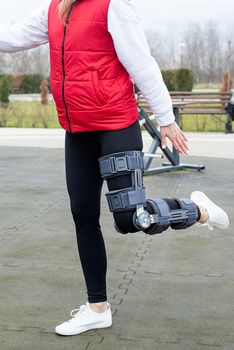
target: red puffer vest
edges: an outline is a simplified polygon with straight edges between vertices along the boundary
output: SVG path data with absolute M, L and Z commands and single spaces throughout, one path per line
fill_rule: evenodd
M 61 22 L 58 10 L 60 0 L 52 0 L 48 14 L 48 28 L 51 68 L 50 66 L 51 75 L 50 79 L 51 89 L 56 105 L 60 124 L 64 129 L 71 133 L 83 131 L 112 130 L 126 128 L 136 121 L 138 117 L 137 106 L 132 81 L 128 73 L 118 59 L 112 38 L 107 28 L 107 17 L 110 0 L 80 0 L 74 2 L 68 15 L 66 25 Z

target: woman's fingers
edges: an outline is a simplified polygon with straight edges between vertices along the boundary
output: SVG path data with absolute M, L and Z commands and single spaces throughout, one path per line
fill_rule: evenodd
M 184 136 L 180 134 L 178 137 L 179 137 L 179 141 L 178 142 L 180 145 L 184 153 L 187 154 L 189 150 L 187 142 L 183 137 Z
M 162 134 L 161 137 L 161 144 L 163 149 L 165 149 L 167 145 L 166 138 L 166 134 Z
M 182 130 L 180 130 L 181 135 L 185 141 L 189 141 L 188 140 L 186 136 Z
M 174 139 L 172 142 L 174 147 L 181 153 L 184 154 L 183 146 L 181 142 L 177 139 Z
M 180 128 L 177 123 L 173 123 L 160 129 L 161 135 L 161 144 L 163 149 L 167 148 L 166 147 L 166 138 L 168 137 L 172 143 L 174 148 L 183 154 L 187 154 L 189 150 L 188 147 L 187 142 L 187 138 Z
M 183 154 L 187 154 L 188 152 L 188 147 L 186 142 L 182 136 L 178 133 L 178 134 L 172 136 L 171 138 L 169 137 L 173 145 L 179 152 Z

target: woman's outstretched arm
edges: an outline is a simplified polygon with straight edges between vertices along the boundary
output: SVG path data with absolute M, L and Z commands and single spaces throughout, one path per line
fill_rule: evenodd
M 108 12 L 108 30 L 112 37 L 117 55 L 120 61 L 128 72 L 135 83 L 148 102 L 152 111 L 156 117 L 159 125 L 162 137 L 162 145 L 164 149 L 166 145 L 166 136 L 171 140 L 175 148 L 182 153 L 187 153 L 188 149 L 185 136 L 175 121 L 175 117 L 173 111 L 172 101 L 168 90 L 165 84 L 157 62 L 152 56 L 150 50 L 136 7 L 133 0 L 111 0 Z
M 50 4 L 50 0 L 46 0 L 48 1 L 44 1 L 44 5 L 33 11 L 28 15 L 25 19 L 18 22 L 13 25 L 0 25 L 0 52 L 6 52 L 10 53 L 30 49 L 46 43 L 48 42 L 48 19 L 47 21 L 48 13 L 48 9 Z

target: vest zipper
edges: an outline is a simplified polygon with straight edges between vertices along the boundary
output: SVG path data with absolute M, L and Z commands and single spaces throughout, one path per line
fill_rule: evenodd
M 62 45 L 62 65 L 63 75 L 62 88 L 62 92 L 63 102 L 65 107 L 66 113 L 66 117 L 68 122 L 69 128 L 69 132 L 72 132 L 71 127 L 71 126 L 68 114 L 68 110 L 65 98 L 65 87 L 64 89 L 66 74 L 65 70 L 64 53 L 64 49 L 66 36 L 67 28 L 68 21 L 72 10 L 75 2 L 73 0 L 73 2 L 70 8 L 65 21 L 64 28 L 63 38 Z

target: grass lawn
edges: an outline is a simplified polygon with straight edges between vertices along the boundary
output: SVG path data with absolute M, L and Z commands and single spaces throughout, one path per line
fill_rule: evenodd
M 217 90 L 221 89 L 222 84 L 218 83 L 214 84 L 216 83 L 212 83 L 208 84 L 208 83 L 206 84 L 195 84 L 193 88 L 193 89 L 197 90 L 196 89 L 200 90 L 198 89 L 217 89 Z
M 182 115 L 180 118 L 180 124 L 181 128 L 185 131 L 216 132 L 225 131 L 226 115 Z
M 8 108 L 4 108 L 0 107 L 0 127 L 26 127 L 43 128 L 56 128 L 60 127 L 58 120 L 55 106 L 53 102 L 50 102 L 47 106 L 43 106 L 40 102 L 11 102 Z M 181 125 L 184 131 L 206 131 L 223 132 L 225 129 L 225 124 L 226 116 L 205 115 L 182 115 L 181 118 Z
M 59 126 L 56 109 L 53 102 L 51 102 L 46 106 L 38 102 L 11 102 L 8 108 L 4 108 L 0 107 L 0 126 L 11 127 L 23 127 L 28 128 L 26 127 L 49 128 L 58 128 Z

